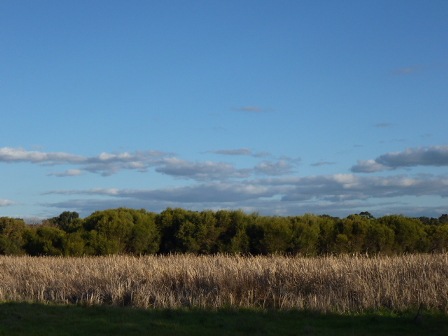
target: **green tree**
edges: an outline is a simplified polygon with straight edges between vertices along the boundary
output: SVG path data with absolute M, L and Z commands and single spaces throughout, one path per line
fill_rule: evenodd
M 159 235 L 155 223 L 155 215 L 144 210 L 137 210 L 125 208 L 118 208 L 95 212 L 84 220 L 84 229 L 92 234 L 88 235 L 89 239 L 89 248 L 93 249 L 95 254 L 106 254 L 129 253 L 140 254 L 157 252 L 159 247 Z
M 436 227 L 432 227 L 430 231 L 431 237 L 431 245 L 430 250 L 431 252 L 446 253 L 448 250 L 448 224 L 444 224 Z
M 49 220 L 50 223 L 68 233 L 76 231 L 82 228 L 82 221 L 79 217 L 79 215 L 77 212 L 63 211 L 58 217 L 54 217 L 50 219 Z
M 395 234 L 393 230 L 387 226 L 375 220 L 376 221 L 371 221 L 370 225 L 368 228 L 365 241 L 365 249 L 368 254 L 377 254 L 379 253 L 384 254 L 392 254 L 394 250 L 394 246 Z
M 65 256 L 72 256 L 77 257 L 82 256 L 88 254 L 86 248 L 86 240 L 84 236 L 86 234 L 83 232 L 78 231 L 78 232 L 67 233 L 63 242 L 63 252 Z
M 336 217 L 332 217 L 328 215 L 321 215 L 319 222 L 319 230 L 320 232 L 317 246 L 318 250 L 318 254 L 325 255 L 330 254 L 336 251 L 336 245 L 337 247 L 336 238 L 337 232 L 336 228 L 336 224 L 340 219 Z
M 173 209 L 169 207 L 158 215 L 156 218 L 157 227 L 161 235 L 160 250 L 161 253 L 165 253 L 182 252 L 183 241 L 179 241 L 179 237 L 178 232 L 181 227 L 189 218 L 189 211 L 179 208 Z
M 215 215 L 217 228 L 219 232 L 218 243 L 218 251 L 225 253 L 249 253 L 250 247 L 249 237 L 247 231 L 248 225 L 254 221 L 254 217 L 246 214 L 240 210 L 226 211 L 228 210 L 219 210 Z
M 64 255 L 64 242 L 66 233 L 58 228 L 44 226 L 36 229 L 29 229 L 25 230 L 23 235 L 25 242 L 25 249 L 28 254 L 34 256 L 44 255 L 53 256 Z
M 300 253 L 306 255 L 316 255 L 318 247 L 320 232 L 320 217 L 312 214 L 304 214 L 306 215 L 291 218 L 292 228 L 292 243 L 291 252 L 296 253 Z
M 401 253 L 405 252 L 409 253 L 420 252 L 426 252 L 429 248 L 429 244 L 427 239 L 427 235 L 422 224 L 418 219 L 407 217 L 400 215 L 390 215 L 379 218 L 378 222 L 385 225 L 393 230 L 395 235 L 395 240 L 394 251 Z
M 290 221 L 284 217 L 280 217 L 276 216 L 272 217 L 263 216 L 259 216 L 257 219 L 256 225 L 258 225 L 262 231 L 260 243 L 261 249 L 261 254 L 269 254 L 278 253 L 282 254 L 290 251 L 292 244 L 293 234 Z
M 20 255 L 25 253 L 22 247 L 24 243 L 23 234 L 26 229 L 26 224 L 22 219 L 18 219 L 6 217 L 0 217 L 0 254 L 13 255 Z
M 369 216 L 355 215 L 349 215 L 348 217 L 341 220 L 337 223 L 338 232 L 338 236 L 341 235 L 346 236 L 343 238 L 339 236 L 339 242 L 336 244 L 342 244 L 344 252 L 354 253 L 358 253 L 365 252 L 366 237 L 371 220 Z

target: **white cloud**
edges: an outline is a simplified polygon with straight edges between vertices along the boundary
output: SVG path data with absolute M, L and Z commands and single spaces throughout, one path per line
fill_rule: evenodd
M 441 146 L 422 146 L 414 148 L 408 148 L 404 151 L 400 152 L 393 152 L 382 155 L 375 160 L 376 161 L 386 166 L 395 168 L 402 167 L 406 167 L 422 165 L 427 166 L 448 166 L 448 145 L 443 145 Z
M 69 169 L 64 172 L 56 172 L 48 174 L 50 176 L 64 177 L 69 176 L 76 176 L 81 175 L 83 174 L 82 170 L 74 169 Z
M 314 163 L 312 163 L 311 166 L 315 166 L 330 165 L 336 164 L 336 162 L 322 161 Z
M 271 155 L 270 153 L 266 151 L 261 151 L 263 152 L 258 152 L 253 154 L 254 157 L 263 157 Z
M 70 169 L 63 172 L 55 172 L 48 174 L 49 176 L 64 177 L 80 175 L 84 172 L 88 172 L 108 176 L 115 174 L 123 170 L 136 170 L 140 172 L 145 172 L 154 167 L 156 172 L 172 176 L 178 178 L 191 179 L 199 181 L 222 180 L 233 178 L 246 178 L 255 173 L 261 173 L 269 175 L 278 175 L 287 174 L 291 172 L 289 163 L 295 163 L 301 160 L 284 157 L 277 162 L 265 161 L 252 168 L 237 168 L 230 163 L 206 161 L 202 162 L 194 162 L 174 157 L 174 153 L 167 153 L 153 150 L 130 152 L 115 152 L 109 153 L 103 152 L 95 156 L 88 157 L 66 153 L 41 152 L 37 151 L 28 151 L 22 148 L 13 148 L 5 147 L 0 149 L 0 162 L 9 163 L 26 162 L 43 165 L 75 165 L 79 167 Z M 253 153 L 249 148 L 215 150 L 214 153 L 226 155 L 248 155 L 254 157 L 262 157 L 270 154 L 266 152 Z
M 0 149 L 0 162 L 9 163 L 29 162 L 29 163 L 45 165 L 57 165 L 68 164 L 80 166 L 80 169 L 70 169 L 65 173 L 54 173 L 49 175 L 62 177 L 67 176 L 79 175 L 79 170 L 101 174 L 105 177 L 124 169 L 128 169 L 141 171 L 145 171 L 150 167 L 160 164 L 160 160 L 164 158 L 173 156 L 175 154 L 152 150 L 129 152 L 117 152 L 109 153 L 103 152 L 96 156 L 87 157 L 68 153 L 54 152 L 28 151 L 22 148 L 15 148 L 5 147 Z
M 47 192 L 46 194 L 81 195 L 109 196 L 115 198 L 135 200 L 139 205 L 141 201 L 156 202 L 160 205 L 177 206 L 200 209 L 206 208 L 249 207 L 273 213 L 278 213 L 288 209 L 322 209 L 342 207 L 351 207 L 370 206 L 366 201 L 370 199 L 387 199 L 404 196 L 423 196 L 448 197 L 448 177 L 425 175 L 414 177 L 403 175 L 387 177 L 364 177 L 352 174 L 336 174 L 304 177 L 279 177 L 249 180 L 241 182 L 232 181 L 194 184 L 189 186 L 154 189 L 103 189 L 99 188 L 87 190 L 64 190 Z
M 293 158 L 283 155 L 281 156 L 280 156 L 279 160 L 287 161 L 288 162 L 292 164 L 299 164 L 297 163 L 301 162 L 301 158 Z
M 280 160 L 276 162 L 265 161 L 259 164 L 254 167 L 255 172 L 264 174 L 269 175 L 283 175 L 292 173 L 293 171 L 291 170 L 292 166 L 284 160 Z
M 358 164 L 353 166 L 351 169 L 352 172 L 357 173 L 369 173 L 381 171 L 391 168 L 389 168 L 379 163 L 374 160 L 358 160 Z
M 261 152 L 253 152 L 248 148 L 243 148 L 239 149 L 233 149 L 215 150 L 211 151 L 216 154 L 227 155 L 244 155 L 256 157 L 261 157 L 268 156 L 271 154 L 270 153 L 265 151 Z
M 416 166 L 448 166 L 448 144 L 438 146 L 423 146 L 412 148 L 408 148 L 404 151 L 398 152 L 392 152 L 381 155 L 374 160 L 359 160 L 357 165 L 354 165 L 351 169 L 352 172 L 375 172 L 389 169 L 406 168 Z
M 53 164 L 72 163 L 77 164 L 82 163 L 87 161 L 86 157 L 60 152 L 48 153 L 36 151 L 28 151 L 22 148 L 16 148 L 4 147 L 0 149 L 0 162 L 7 162 L 5 163 L 21 162 L 42 163 Z
M 282 191 L 283 187 L 272 187 L 231 182 L 215 182 L 213 183 L 202 183 L 189 186 L 154 189 L 145 189 L 135 190 L 125 189 L 121 190 L 117 189 L 108 189 L 98 188 L 87 190 L 63 190 L 46 192 L 45 194 L 82 195 L 93 195 L 110 196 L 143 200 L 154 200 L 185 203 L 208 202 L 234 202 L 251 199 L 256 199 L 262 197 L 271 197 Z
M 241 148 L 243 149 L 229 150 L 231 149 L 223 150 L 213 150 L 212 152 L 216 154 L 229 155 L 252 155 L 252 151 L 248 148 Z
M 0 199 L 0 207 L 7 206 L 17 205 L 18 203 L 5 199 Z
M 333 175 L 327 175 L 300 177 L 273 178 L 254 180 L 253 183 L 264 185 L 283 185 L 290 186 L 292 189 L 281 198 L 288 201 L 295 200 L 313 199 L 314 198 L 326 200 L 348 199 L 359 200 L 374 198 L 386 198 L 402 196 L 433 196 L 448 197 L 448 178 L 444 176 L 440 176 L 436 177 L 429 175 L 410 177 L 403 175 L 384 177 L 363 177 L 352 174 L 337 174 Z
M 187 160 L 183 160 L 176 158 L 167 158 L 162 161 L 162 165 L 154 169 L 158 172 L 180 178 L 193 179 L 201 181 L 216 179 L 218 180 L 230 178 L 239 178 L 248 177 L 250 174 L 250 169 L 237 169 L 232 165 L 227 163 L 207 161 L 203 162 L 191 162 Z

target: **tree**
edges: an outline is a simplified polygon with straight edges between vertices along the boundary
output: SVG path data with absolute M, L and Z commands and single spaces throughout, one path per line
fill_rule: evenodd
M 179 241 L 178 232 L 182 225 L 188 220 L 189 216 L 189 211 L 179 208 L 173 209 L 169 207 L 158 215 L 156 218 L 156 224 L 159 231 L 161 235 L 160 250 L 161 253 L 181 252 L 182 241 Z
M 262 254 L 285 253 L 289 251 L 291 247 L 293 235 L 292 236 L 291 223 L 287 218 L 275 216 L 273 217 L 261 216 L 257 218 L 256 226 L 258 224 L 260 231 L 260 247 Z
M 394 231 L 395 237 L 394 251 L 399 253 L 408 252 L 410 253 L 415 252 L 426 252 L 429 248 L 429 243 L 427 239 L 427 234 L 424 229 L 423 226 L 419 220 L 401 215 L 388 215 L 390 216 L 385 216 L 378 219 L 378 223 L 385 225 Z
M 365 212 L 362 212 L 359 214 L 360 216 L 365 217 L 368 219 L 375 219 L 375 217 L 368 212 L 367 211 L 363 211 Z
M 78 230 L 82 227 L 82 220 L 79 219 L 79 215 L 77 212 L 63 211 L 58 217 L 54 217 L 48 220 L 55 226 L 63 230 L 68 233 L 77 231 Z
M 158 252 L 160 245 L 160 235 L 157 229 L 155 221 L 155 214 L 146 212 L 146 210 L 142 209 L 140 210 L 135 210 L 131 211 L 133 218 L 134 226 L 132 232 L 131 238 L 129 244 L 129 251 L 135 254 L 150 254 Z
M 84 220 L 84 229 L 92 234 L 89 235 L 89 245 L 95 252 L 95 254 L 106 254 L 129 253 L 139 254 L 144 253 L 154 253 L 158 251 L 159 245 L 159 235 L 155 224 L 154 215 L 146 212 L 145 210 L 138 210 L 123 208 L 119 208 L 95 212 Z
M 365 241 L 365 249 L 367 253 L 372 254 L 383 253 L 387 254 L 391 254 L 394 250 L 394 246 L 395 234 L 393 230 L 387 226 L 377 221 L 371 221 L 370 225 L 368 228 Z
M 58 228 L 45 226 L 35 229 L 29 229 L 25 230 L 24 235 L 25 245 L 25 249 L 27 253 L 33 256 L 47 255 L 52 256 L 64 255 L 64 241 L 66 233 Z
M 0 254 L 13 255 L 19 255 L 25 253 L 22 247 L 24 243 L 23 234 L 26 229 L 26 225 L 23 219 L 18 219 L 6 217 L 0 217 Z
M 65 256 L 70 256 L 79 257 L 84 255 L 87 254 L 86 244 L 86 240 L 85 240 L 83 235 L 84 233 L 80 231 L 76 232 L 71 232 L 73 233 L 66 234 L 65 238 L 63 242 L 63 252 Z
M 346 251 L 344 252 L 356 253 L 360 253 L 365 251 L 366 236 L 371 221 L 368 216 L 356 215 L 349 215 L 348 217 L 341 220 L 337 223 L 338 233 L 344 235 L 345 238 L 339 237 L 340 242 L 336 244 L 343 244 Z
M 217 231 L 219 232 L 218 243 L 218 252 L 229 253 L 249 253 L 250 249 L 249 237 L 247 233 L 247 228 L 254 218 L 254 217 L 246 214 L 240 210 L 226 211 L 228 210 L 221 210 L 215 213 Z
M 318 216 L 311 214 L 304 214 L 306 215 L 291 218 L 292 228 L 292 243 L 291 252 L 296 253 L 301 253 L 307 255 L 313 255 L 317 254 L 320 232 L 320 227 L 319 223 L 320 219 Z

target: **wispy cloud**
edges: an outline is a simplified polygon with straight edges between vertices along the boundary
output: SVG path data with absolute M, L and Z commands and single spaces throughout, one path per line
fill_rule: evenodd
M 358 164 L 353 166 L 351 169 L 352 172 L 358 172 L 367 173 L 402 168 L 406 168 L 416 166 L 448 166 L 448 145 L 434 146 L 423 146 L 412 148 L 406 148 L 406 150 L 399 152 L 390 152 L 382 155 L 373 160 L 358 160 Z
M 248 148 L 243 148 L 241 149 L 235 149 L 215 150 L 211 151 L 216 154 L 229 155 L 252 155 L 252 151 Z
M 253 152 L 251 149 L 247 148 L 242 148 L 240 149 L 232 149 L 216 150 L 212 150 L 213 153 L 223 155 L 244 155 L 256 157 L 260 157 L 269 156 L 270 154 L 271 153 L 265 151 L 261 152 Z
M 292 170 L 293 166 L 284 160 L 280 160 L 276 162 L 266 161 L 265 161 L 259 164 L 254 167 L 255 172 L 267 175 L 284 175 L 293 173 L 294 172 Z
M 19 162 L 44 163 L 51 165 L 54 164 L 62 164 L 67 163 L 78 164 L 87 162 L 87 158 L 82 156 L 59 152 L 47 153 L 39 151 L 28 151 L 22 148 L 16 148 L 4 147 L 0 149 L 0 162 L 4 162 L 8 163 Z
M 96 156 L 92 156 L 88 157 L 61 152 L 28 151 L 23 148 L 16 148 L 4 147 L 0 149 L 0 162 L 9 163 L 14 163 L 27 162 L 35 164 L 47 165 L 51 166 L 56 165 L 68 164 L 80 166 L 78 170 L 69 170 L 65 173 L 53 173 L 49 175 L 58 176 L 70 176 L 79 175 L 79 170 L 92 172 L 108 176 L 124 169 L 130 169 L 142 171 L 146 171 L 148 168 L 158 164 L 160 159 L 172 156 L 175 154 L 152 150 L 129 152 L 117 152 L 109 153 L 103 152 Z
M 392 71 L 391 72 L 392 75 L 405 75 L 418 73 L 426 69 L 426 68 L 420 65 L 413 65 L 409 67 L 399 68 Z
M 358 164 L 353 166 L 350 170 L 351 171 L 355 173 L 370 173 L 377 172 L 389 169 L 388 167 L 375 161 L 377 160 L 358 160 Z
M 296 158 L 292 158 L 288 156 L 283 155 L 279 157 L 279 160 L 283 160 L 288 162 L 292 164 L 296 164 L 300 163 L 302 159 L 300 157 Z
M 257 157 L 262 157 L 269 156 L 272 154 L 266 151 L 261 151 L 263 152 L 257 152 L 253 154 L 252 155 L 252 156 Z
M 241 178 L 250 176 L 250 169 L 237 169 L 232 165 L 227 163 L 207 161 L 203 162 L 191 162 L 187 160 L 183 160 L 176 158 L 167 158 L 161 161 L 161 165 L 155 169 L 157 172 L 176 177 L 201 181 L 212 180 L 220 180 L 230 178 Z
M 153 189 L 130 190 L 106 189 L 99 188 L 87 190 L 64 190 L 47 192 L 43 194 L 83 195 L 93 195 L 108 196 L 124 198 L 130 198 L 142 200 L 160 200 L 185 203 L 198 202 L 233 202 L 263 197 L 269 197 L 274 195 L 280 191 L 283 187 L 274 187 L 269 188 L 265 186 L 245 184 L 233 182 L 215 182 L 213 183 L 203 183 L 190 186 Z
M 245 106 L 243 107 L 232 107 L 232 110 L 244 112 L 258 113 L 265 112 L 274 112 L 275 110 L 271 108 L 262 108 L 258 106 Z
M 186 206 L 193 209 L 238 207 L 245 208 L 262 209 L 270 213 L 293 213 L 298 211 L 319 212 L 338 209 L 350 209 L 368 206 L 367 200 L 372 199 L 391 198 L 403 196 L 429 196 L 448 197 L 448 178 L 444 176 L 421 175 L 414 177 L 403 175 L 384 177 L 369 177 L 350 174 L 335 174 L 301 177 L 277 177 L 247 180 L 241 182 L 233 181 L 199 183 L 189 186 L 152 189 L 104 189 L 100 188 L 85 190 L 57 190 L 44 193 L 72 196 L 78 195 L 91 196 L 107 196 L 124 200 L 124 203 L 134 207 L 140 207 L 144 204 L 150 204 L 162 208 L 173 205 Z M 89 206 L 88 202 L 79 200 L 85 207 Z M 390 206 L 393 202 L 388 201 L 386 204 Z M 448 210 L 446 207 L 439 211 Z M 47 206 L 58 206 L 57 204 Z M 64 206 L 70 204 L 66 202 Z
M 323 161 L 319 161 L 321 162 L 318 162 L 310 164 L 311 166 L 315 166 L 330 165 L 336 164 L 336 162 Z
M 64 172 L 54 172 L 47 175 L 50 176 L 64 177 L 68 176 L 76 176 L 81 175 L 83 174 L 82 170 L 74 169 L 69 169 Z
M 253 167 L 245 168 L 237 168 L 232 164 L 224 162 L 202 161 L 192 161 L 176 158 L 173 154 L 153 150 L 130 152 L 101 153 L 96 156 L 87 157 L 68 153 L 58 153 L 34 151 L 28 151 L 22 148 L 6 148 L 0 148 L 0 162 L 11 163 L 28 162 L 28 163 L 52 166 L 59 165 L 76 165 L 77 169 L 69 169 L 63 172 L 50 172 L 48 176 L 64 177 L 77 176 L 87 172 L 109 176 L 124 170 L 134 170 L 140 172 L 147 172 L 151 167 L 157 172 L 177 178 L 205 181 L 247 178 L 253 174 L 280 175 L 291 173 L 291 164 L 296 163 L 301 160 L 282 156 L 277 162 L 265 161 Z M 224 155 L 245 155 L 259 158 L 271 155 L 266 152 L 254 152 L 247 148 L 231 150 L 214 150 L 213 153 Z
M 16 203 L 16 202 L 5 199 L 0 199 L 0 207 L 9 206 L 16 205 L 19 203 Z

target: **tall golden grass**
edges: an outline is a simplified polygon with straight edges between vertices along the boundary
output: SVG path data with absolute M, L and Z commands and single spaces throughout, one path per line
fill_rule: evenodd
M 384 309 L 403 310 L 415 308 L 422 304 L 427 308 L 448 312 L 448 254 L 431 255 L 381 256 L 368 258 L 363 256 L 334 256 L 310 258 L 277 256 L 261 256 L 251 257 L 219 255 L 215 256 L 203 256 L 183 255 L 134 257 L 130 256 L 88 257 L 77 258 L 0 256 L 0 301 L 27 301 L 51 303 L 76 303 L 88 305 L 108 304 L 144 308 L 163 308 L 196 307 L 215 309 L 224 307 L 249 308 L 304 309 L 325 312 L 358 312 Z

